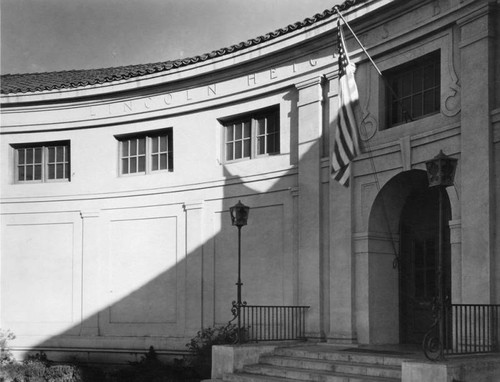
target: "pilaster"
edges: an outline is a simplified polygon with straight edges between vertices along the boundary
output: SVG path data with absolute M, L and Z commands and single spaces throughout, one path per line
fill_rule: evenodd
M 462 303 L 462 260 L 461 227 L 461 220 L 450 220 L 448 224 L 449 224 L 450 234 L 451 256 L 451 266 L 452 278 L 451 282 L 452 290 L 451 292 L 452 302 L 457 304 Z
M 354 266 L 352 240 L 352 187 L 346 188 L 330 177 L 329 192 L 329 214 L 330 230 L 329 234 L 330 246 L 330 305 L 330 330 L 327 341 L 337 343 L 352 343 L 356 341 L 355 315 L 354 317 L 355 307 Z M 332 152 L 338 111 L 338 77 L 336 72 L 327 77 L 329 84 L 328 100 L 330 113 L 330 152 Z
M 298 219 L 299 223 L 298 230 L 298 266 L 299 304 L 311 306 L 307 318 L 306 335 L 311 338 L 318 338 L 322 337 L 320 320 L 321 314 L 320 297 L 321 281 L 320 258 L 321 254 L 320 231 L 320 189 L 321 185 L 320 170 L 321 146 L 320 142 L 322 126 L 322 117 L 321 101 L 322 97 L 321 78 L 316 77 L 297 84 L 298 96 L 298 153 L 299 163 L 298 186 L 299 190 L 298 201 Z
M 494 55 L 491 36 L 494 30 L 491 5 L 485 3 L 485 6 L 458 21 L 461 33 L 461 40 L 459 44 L 461 61 L 462 109 L 461 131 L 462 135 L 462 149 L 460 161 L 461 171 L 464 175 L 461 180 L 462 212 L 462 303 L 492 303 L 493 273 L 492 263 L 494 248 L 493 234 L 494 225 L 493 202 L 493 167 L 492 128 L 490 118 L 490 110 L 493 103 L 493 89 L 490 85 L 494 80 Z
M 101 241 L 101 228 L 100 211 L 95 211 L 88 210 L 79 212 L 82 219 L 82 283 L 81 310 L 82 314 L 81 321 L 81 328 L 79 334 L 83 336 L 99 336 L 98 313 L 100 309 L 100 297 L 102 292 L 101 271 L 102 268 L 100 252 L 102 248 Z
M 184 203 L 185 218 L 186 224 L 185 230 L 186 240 L 186 289 L 185 304 L 186 330 L 188 334 L 199 330 L 204 326 L 203 317 L 203 287 L 202 283 L 203 277 L 203 255 L 202 232 L 203 202 Z

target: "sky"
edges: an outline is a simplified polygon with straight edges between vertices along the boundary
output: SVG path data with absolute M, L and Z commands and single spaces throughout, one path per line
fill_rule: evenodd
M 341 3 L 341 0 L 0 0 L 0 72 L 4 74 L 40 72 L 79 69 L 90 69 L 159 62 L 195 56 L 245 41 L 305 19 Z

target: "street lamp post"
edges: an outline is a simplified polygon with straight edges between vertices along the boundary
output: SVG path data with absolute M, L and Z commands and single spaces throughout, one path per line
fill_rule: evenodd
M 247 303 L 242 301 L 241 296 L 243 282 L 242 284 L 241 279 L 241 228 L 247 224 L 250 207 L 246 206 L 239 201 L 236 205 L 230 208 L 230 213 L 232 225 L 238 227 L 238 280 L 236 284 L 237 286 L 237 300 L 232 302 L 232 309 L 233 315 L 237 316 L 237 326 L 238 330 L 237 335 L 237 342 L 241 344 L 241 307 Z
M 443 197 L 446 187 L 453 186 L 457 160 L 446 155 L 441 150 L 437 156 L 426 162 L 427 174 L 430 188 L 437 187 L 438 191 L 438 257 L 437 284 L 438 290 L 437 299 L 433 306 L 435 321 L 430 331 L 425 335 L 423 343 L 424 352 L 427 358 L 433 360 L 440 360 L 444 359 L 444 348 L 446 303 L 445 298 L 446 293 L 444 284 L 443 265 L 444 261 L 443 256 L 443 230 L 444 226 L 443 217 Z M 438 336 L 432 335 L 437 324 Z

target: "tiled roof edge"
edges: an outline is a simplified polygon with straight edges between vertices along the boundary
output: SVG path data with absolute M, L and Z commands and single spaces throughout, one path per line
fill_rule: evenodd
M 335 14 L 337 10 L 344 11 L 357 4 L 366 0 L 347 0 L 342 3 L 315 15 L 311 17 L 258 37 L 207 53 L 189 58 L 148 64 L 141 64 L 99 69 L 77 70 L 16 74 L 6 74 L 1 76 L 1 94 L 28 93 L 75 88 L 124 80 L 141 76 L 165 71 L 194 64 L 225 55 L 257 45 L 292 32 L 328 18 Z

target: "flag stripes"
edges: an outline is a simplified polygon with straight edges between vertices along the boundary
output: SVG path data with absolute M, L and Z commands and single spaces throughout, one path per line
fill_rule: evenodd
M 339 110 L 331 163 L 331 172 L 332 178 L 336 180 L 341 184 L 348 187 L 351 171 L 351 162 L 360 152 L 359 138 L 357 124 L 354 110 L 359 100 L 359 96 L 354 76 L 355 68 L 354 64 L 350 62 L 345 46 L 344 38 L 339 19 L 338 22 L 338 38 L 339 56 L 338 61 L 339 69 Z

